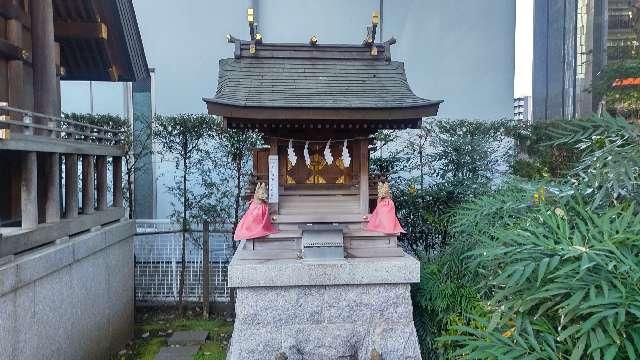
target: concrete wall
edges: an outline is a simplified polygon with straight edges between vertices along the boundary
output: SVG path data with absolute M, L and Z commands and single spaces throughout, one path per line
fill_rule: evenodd
M 134 307 L 133 278 L 133 222 L 126 220 L 73 238 L 20 257 L 0 267 L 0 360 L 29 359 L 65 360 L 74 359 L 109 359 L 109 355 L 120 350 L 133 335 Z
M 384 2 L 382 31 L 384 40 L 394 36 L 398 41 L 391 51 L 394 60 L 404 61 L 410 86 L 418 96 L 433 99 L 444 99 L 439 115 L 443 117 L 482 119 L 512 118 L 513 112 L 513 87 L 515 60 L 515 0 L 478 1 L 474 0 L 445 1 L 437 0 L 396 0 Z M 312 34 L 318 34 L 320 43 L 361 43 L 366 34 L 365 26 L 371 23 L 371 12 L 380 8 L 380 0 L 343 1 L 339 0 L 317 1 L 283 0 L 279 1 L 258 1 L 258 20 L 265 42 L 306 42 Z M 243 30 L 238 36 L 245 38 L 247 30 Z M 231 50 L 223 56 L 231 56 Z

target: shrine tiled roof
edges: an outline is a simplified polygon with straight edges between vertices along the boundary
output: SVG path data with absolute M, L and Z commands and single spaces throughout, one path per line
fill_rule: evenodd
M 420 112 L 419 107 L 424 109 L 424 116 L 433 115 L 442 101 L 425 99 L 414 94 L 409 85 L 402 62 L 390 60 L 389 44 L 376 44 L 377 54 L 372 55 L 370 47 L 354 45 L 321 45 L 315 46 L 300 44 L 263 44 L 256 46 L 255 52 L 250 52 L 248 43 L 236 43 L 235 58 L 220 59 L 218 87 L 214 98 L 204 99 L 207 103 L 246 108 L 349 109 L 411 109 Z

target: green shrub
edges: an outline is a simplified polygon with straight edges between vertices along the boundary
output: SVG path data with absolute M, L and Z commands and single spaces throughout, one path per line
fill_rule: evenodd
M 486 285 L 493 293 L 490 300 L 491 316 L 484 319 L 485 329 L 480 330 L 464 326 L 456 326 L 463 335 L 443 338 L 442 341 L 458 341 L 463 347 L 454 354 L 485 358 L 591 358 L 596 359 L 635 358 L 640 350 L 640 217 L 634 204 L 617 206 L 600 213 L 591 210 L 582 202 L 572 199 L 563 206 L 553 207 L 543 205 L 527 218 L 526 225 L 512 231 L 499 232 L 496 241 L 481 247 L 472 253 L 477 269 L 490 269 Z
M 515 176 L 521 177 L 527 179 L 535 180 L 548 179 L 550 175 L 548 168 L 539 161 L 534 161 L 519 159 L 514 161 L 512 165 L 512 171 Z
M 465 258 L 470 272 L 475 272 L 479 279 L 478 293 L 487 301 L 487 316 L 468 313 L 472 320 L 465 323 L 454 322 L 439 340 L 444 344 L 458 348 L 451 356 L 456 358 L 601 359 L 635 359 L 640 353 L 640 215 L 638 209 L 638 170 L 640 166 L 640 147 L 638 126 L 621 119 L 596 118 L 565 122 L 549 129 L 550 144 L 567 148 L 578 156 L 567 180 L 548 184 L 542 189 L 530 193 L 528 205 L 525 197 L 512 196 L 503 192 L 477 199 L 460 207 L 453 219 L 452 234 L 473 239 Z

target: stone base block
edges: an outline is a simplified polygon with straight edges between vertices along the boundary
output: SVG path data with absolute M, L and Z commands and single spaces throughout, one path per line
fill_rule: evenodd
M 134 297 L 133 276 L 134 272 L 133 249 L 134 222 L 126 220 L 55 243 L 15 257 L 11 262 L 0 266 L 0 360 L 72 360 L 79 359 L 106 360 L 123 348 L 133 335 L 134 315 Z
M 274 360 L 278 354 L 286 353 L 286 359 L 356 359 L 369 360 L 373 349 L 379 352 L 384 360 L 403 359 L 420 359 L 419 347 L 413 322 L 409 284 L 361 284 L 351 285 L 290 286 L 274 287 L 249 287 L 237 289 L 236 304 L 236 320 L 227 360 L 262 359 Z

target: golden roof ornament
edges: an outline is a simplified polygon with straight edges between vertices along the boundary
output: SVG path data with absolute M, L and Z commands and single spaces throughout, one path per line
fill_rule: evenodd
M 312 35 L 309 40 L 309 44 L 312 46 L 317 46 L 318 40 L 318 39 L 317 35 Z

